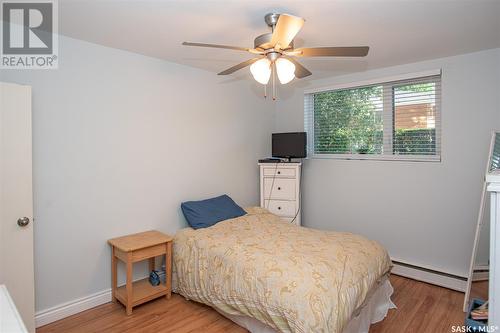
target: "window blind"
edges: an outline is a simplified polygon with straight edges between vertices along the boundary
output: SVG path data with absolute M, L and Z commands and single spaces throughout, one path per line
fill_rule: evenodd
M 304 107 L 305 127 L 308 134 L 308 141 L 309 156 L 316 157 L 374 159 L 430 160 L 439 161 L 441 152 L 440 132 L 441 126 L 441 74 L 428 76 L 324 91 L 306 93 L 304 97 Z

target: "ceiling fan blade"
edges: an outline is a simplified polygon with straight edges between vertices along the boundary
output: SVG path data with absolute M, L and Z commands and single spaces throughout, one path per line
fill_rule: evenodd
M 362 46 L 360 47 L 327 47 L 305 48 L 299 48 L 292 51 L 291 54 L 298 56 L 307 57 L 322 57 L 326 56 L 349 57 L 363 57 L 367 55 L 369 50 L 369 46 Z
M 295 76 L 300 79 L 306 77 L 313 74 L 297 61 L 291 57 L 287 57 L 285 58 L 292 62 L 295 66 Z
M 241 51 L 245 51 L 250 52 L 256 54 L 262 54 L 262 52 L 254 49 L 247 48 L 235 46 L 226 45 L 212 44 L 203 43 L 189 42 L 183 42 L 182 45 L 189 46 L 201 47 L 214 48 L 228 49 Z
M 253 64 L 253 63 L 262 58 L 253 58 L 238 64 L 219 73 L 217 74 L 220 75 L 228 75 L 233 73 L 243 68 Z
M 290 44 L 298 33 L 302 27 L 305 21 L 304 19 L 299 17 L 286 14 L 280 14 L 278 21 L 274 29 L 273 34 L 271 40 L 271 45 L 281 50 L 286 49 Z

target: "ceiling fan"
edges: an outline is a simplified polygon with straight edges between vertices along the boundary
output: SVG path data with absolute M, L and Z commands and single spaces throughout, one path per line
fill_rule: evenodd
M 295 78 L 301 79 L 313 74 L 298 62 L 294 57 L 325 57 L 329 56 L 340 57 L 363 57 L 367 55 L 369 50 L 369 46 L 349 47 L 325 47 L 303 48 L 294 48 L 294 39 L 302 27 L 305 21 L 303 18 L 287 14 L 282 14 L 270 13 L 265 16 L 265 22 L 273 31 L 254 38 L 254 48 L 249 48 L 234 46 L 188 42 L 183 42 L 182 45 L 191 46 L 217 48 L 235 50 L 249 52 L 257 56 L 218 73 L 218 75 L 229 75 L 245 67 L 250 66 L 250 70 L 255 80 L 266 87 L 272 76 L 273 99 L 276 99 L 276 88 L 275 84 L 277 76 L 281 84 L 286 84 Z

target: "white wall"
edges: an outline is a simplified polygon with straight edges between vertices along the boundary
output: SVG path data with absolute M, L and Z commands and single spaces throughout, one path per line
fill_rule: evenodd
M 491 129 L 500 129 L 500 48 L 464 55 L 363 72 L 341 77 L 314 81 L 308 84 L 295 83 L 295 89 L 282 92 L 281 100 L 277 103 L 275 131 L 290 131 L 303 130 L 303 89 L 318 87 L 433 69 L 442 68 L 442 163 L 417 162 L 314 159 L 305 161 L 303 188 L 303 223 L 309 227 L 350 231 L 362 234 L 379 241 L 386 246 L 393 258 L 457 275 L 466 276 L 471 252 Z
M 261 98 L 261 91 L 250 82 L 243 82 L 195 69 L 135 54 L 62 37 L 60 41 L 60 68 L 56 70 L 18 71 L 0 71 L 0 80 L 33 85 L 33 123 L 36 307 L 38 311 L 110 288 L 110 250 L 105 240 L 116 236 L 152 229 L 172 233 L 186 225 L 179 207 L 183 200 L 196 199 L 227 193 L 243 206 L 258 204 L 258 177 L 257 158 L 268 156 L 274 104 Z M 146 273 L 138 267 L 137 276 Z

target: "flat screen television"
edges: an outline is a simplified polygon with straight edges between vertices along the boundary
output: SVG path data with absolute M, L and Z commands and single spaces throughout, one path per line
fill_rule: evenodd
M 306 132 L 290 132 L 288 133 L 272 133 L 272 156 L 278 158 L 286 158 L 290 160 L 292 158 L 306 158 Z

